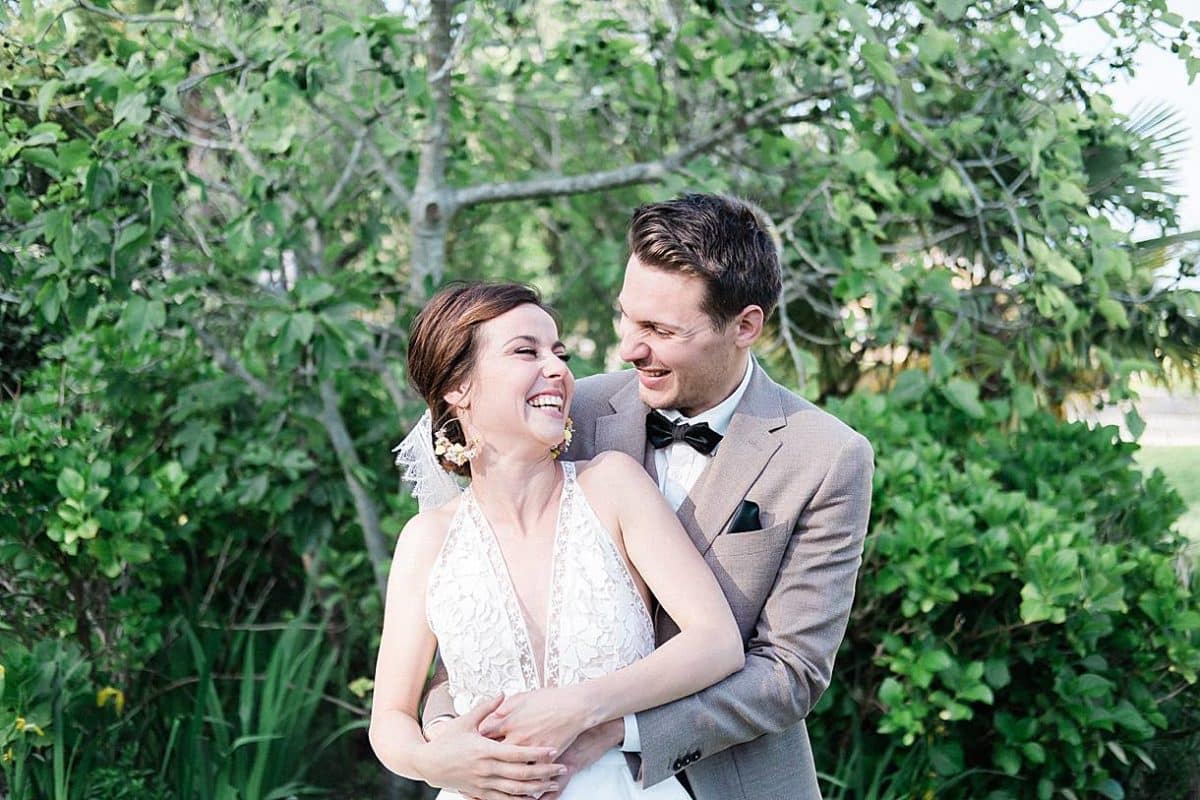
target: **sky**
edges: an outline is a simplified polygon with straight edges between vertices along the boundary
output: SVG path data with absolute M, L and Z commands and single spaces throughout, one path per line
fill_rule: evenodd
M 1180 114 L 1190 135 L 1186 151 L 1180 159 L 1178 180 L 1174 190 L 1184 195 L 1180 208 L 1180 228 L 1185 231 L 1200 229 L 1200 75 L 1189 87 L 1185 66 L 1179 57 L 1165 50 L 1143 47 L 1137 55 L 1135 75 L 1117 75 L 1107 89 L 1115 109 L 1126 114 L 1132 113 L 1139 105 L 1167 104 Z M 1064 28 L 1064 43 L 1071 51 L 1090 56 L 1104 48 L 1106 37 L 1093 25 Z M 1200 0 L 1169 0 L 1168 8 L 1189 21 L 1200 21 Z M 1082 10 L 1110 5 L 1113 0 L 1082 0 Z M 1197 35 L 1193 31 L 1191 41 L 1193 47 L 1200 47 Z

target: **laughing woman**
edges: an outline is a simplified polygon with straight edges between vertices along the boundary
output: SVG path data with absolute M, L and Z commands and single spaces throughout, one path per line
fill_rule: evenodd
M 414 516 L 399 537 L 389 578 L 370 729 L 372 746 L 384 766 L 401 775 L 444 787 L 439 800 L 457 800 L 454 755 L 422 735 L 417 709 L 435 648 L 441 651 L 457 713 L 465 715 L 488 707 L 489 699 L 504 694 L 508 718 L 538 719 L 540 729 L 556 731 L 555 740 L 538 749 L 494 742 L 496 760 L 511 762 L 510 777 L 491 788 L 504 794 L 536 796 L 559 790 L 562 768 L 551 760 L 587 728 L 694 693 L 740 669 L 745 656 L 733 616 L 712 574 L 642 466 L 621 453 L 604 453 L 589 462 L 569 463 L 556 460 L 569 438 L 574 381 L 553 315 L 530 288 L 514 284 L 459 284 L 439 292 L 414 320 L 408 356 L 409 378 L 428 404 L 429 415 L 408 440 L 431 454 L 428 470 L 446 470 L 468 479 L 467 487 L 442 505 Z M 688 799 L 685 789 L 673 779 L 643 790 L 634 780 L 620 752 L 615 749 L 570 780 L 562 800 L 601 798 Z M 656 650 L 649 608 L 652 595 L 682 631 Z

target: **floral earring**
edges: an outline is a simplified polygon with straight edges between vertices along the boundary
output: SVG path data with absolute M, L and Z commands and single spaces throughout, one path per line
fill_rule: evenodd
M 461 422 L 452 418 L 442 425 L 434 434 L 434 453 L 457 466 L 462 466 L 479 455 L 480 449 L 480 442 L 477 437 L 468 439 Z M 450 440 L 446 432 L 447 427 L 453 422 L 458 422 L 467 444 L 454 443 Z
M 559 458 L 569 447 L 571 443 L 574 431 L 574 426 L 572 418 L 568 417 L 565 422 L 563 438 L 562 442 L 549 450 L 553 459 Z

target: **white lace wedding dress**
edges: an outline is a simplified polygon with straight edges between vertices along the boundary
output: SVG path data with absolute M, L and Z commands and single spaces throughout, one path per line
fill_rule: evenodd
M 510 695 L 547 686 L 565 686 L 613 672 L 649 654 L 655 646 L 652 620 L 610 533 L 601 524 L 579 488 L 573 463 L 563 462 L 564 477 L 553 548 L 544 662 L 538 666 L 527 626 L 497 539 L 470 490 L 466 489 L 429 578 L 427 590 L 428 622 L 437 639 L 456 713 L 464 714 L 481 701 L 501 693 Z M 644 790 L 636 783 L 623 754 L 615 748 L 570 780 L 561 800 L 689 800 L 684 788 L 674 778 Z M 442 790 L 437 800 L 458 800 L 459 794 Z

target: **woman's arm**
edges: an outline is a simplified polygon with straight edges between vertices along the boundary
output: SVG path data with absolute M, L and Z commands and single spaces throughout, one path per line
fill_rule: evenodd
M 494 797 L 499 792 L 514 795 L 533 795 L 555 790 L 553 780 L 563 769 L 549 762 L 553 756 L 548 748 L 519 747 L 480 738 L 476 726 L 497 703 L 489 702 L 454 722 L 454 732 L 445 732 L 432 742 L 426 742 L 417 719 L 417 707 L 437 642 L 426 621 L 426 587 L 430 570 L 440 548 L 448 521 L 445 513 L 420 514 L 407 524 L 399 537 L 389 574 L 382 635 L 376 668 L 369 737 L 373 750 L 385 767 L 400 775 L 477 797 Z M 487 778 L 481 778 L 464 770 L 467 763 L 488 763 Z
M 714 575 L 649 476 L 637 462 L 621 452 L 602 453 L 593 463 L 608 502 L 615 505 L 621 537 L 631 563 L 662 607 L 682 631 L 645 658 L 618 671 L 579 685 L 588 702 L 589 712 L 586 728 L 686 696 L 713 684 L 740 669 L 744 663 L 743 645 L 734 617 Z
M 568 687 L 552 688 L 507 699 L 481 729 L 487 736 L 503 736 L 505 741 L 523 744 L 535 743 L 566 748 L 582 730 L 692 694 L 736 672 L 744 663 L 743 645 L 731 610 L 713 574 L 648 475 L 635 461 L 621 453 L 606 451 L 583 468 L 591 473 L 580 481 L 596 487 L 594 507 L 603 519 L 615 519 L 631 564 L 682 631 L 645 658 L 611 674 Z

